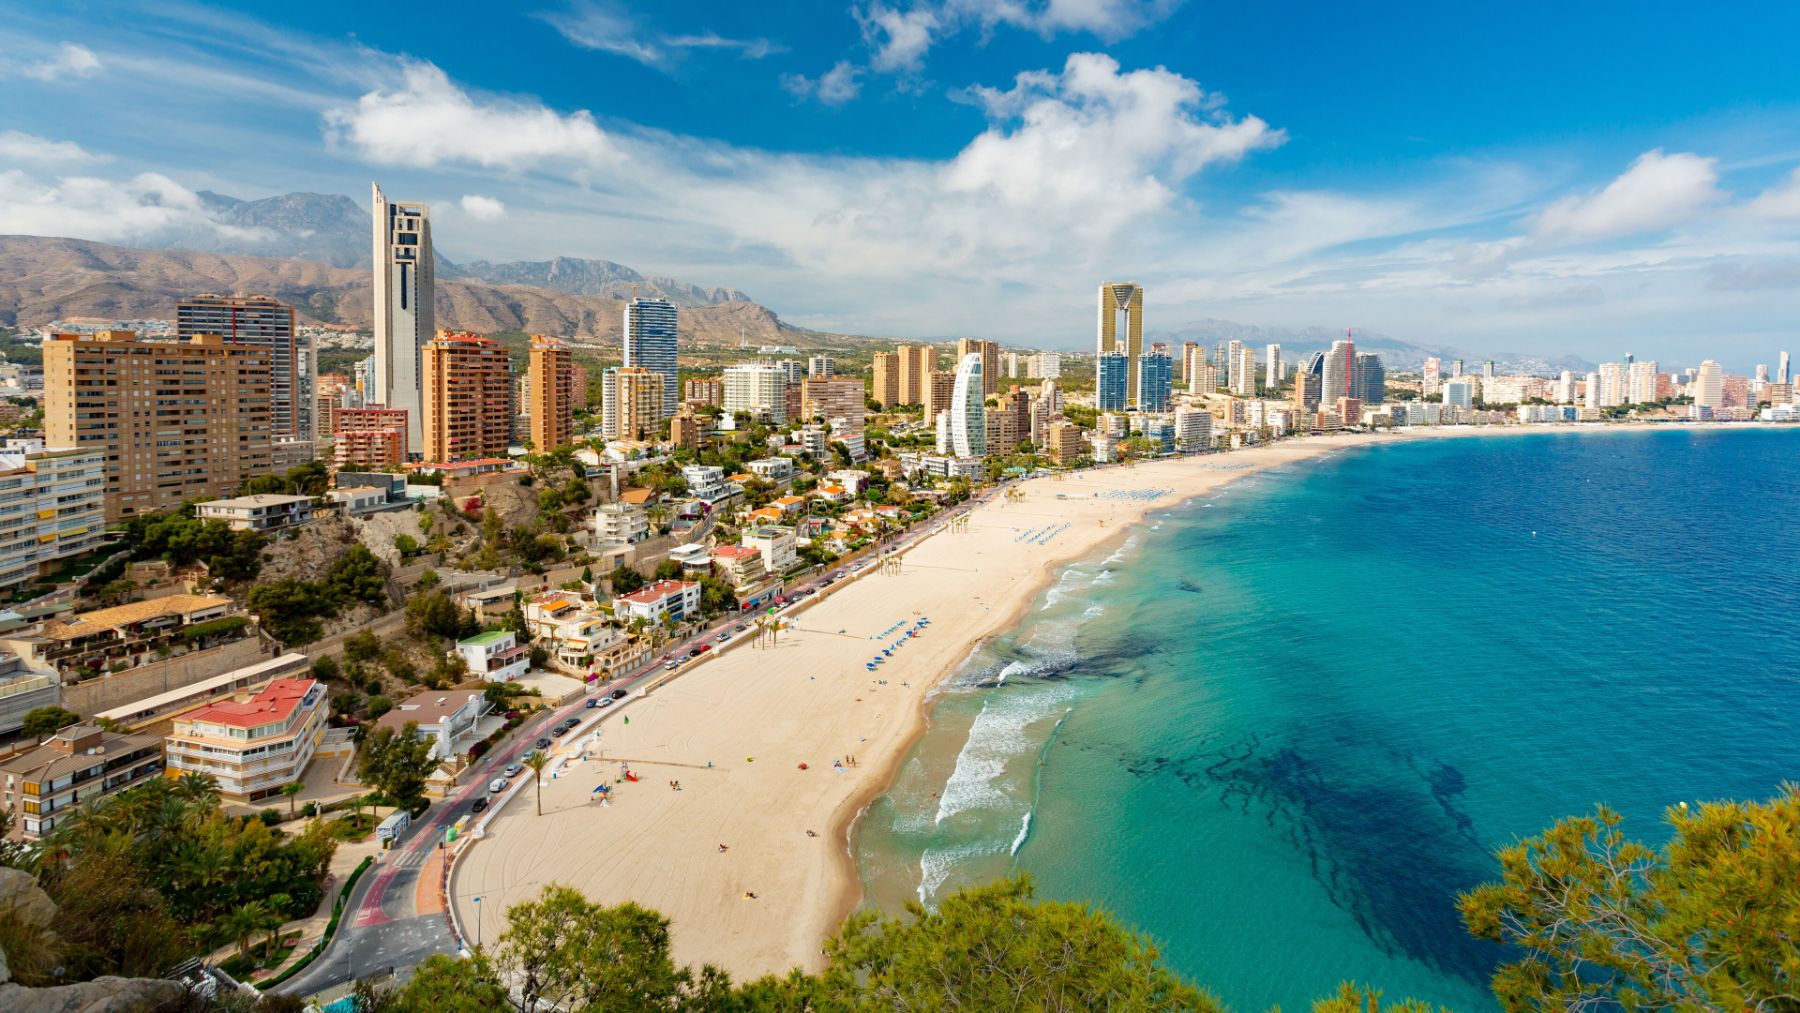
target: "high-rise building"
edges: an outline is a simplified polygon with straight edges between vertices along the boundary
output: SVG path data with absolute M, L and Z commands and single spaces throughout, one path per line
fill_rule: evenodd
M 684 386 L 684 401 L 697 405 L 723 406 L 724 394 L 722 380 L 716 378 L 688 379 Z
M 573 434 L 573 413 L 575 398 L 573 363 L 568 346 L 558 339 L 534 335 L 531 340 L 528 356 L 530 438 L 538 453 L 548 453 L 571 442 Z
M 1229 388 L 1232 394 L 1239 396 L 1252 397 L 1256 395 L 1256 367 L 1254 350 L 1237 342 L 1232 342 L 1232 347 L 1228 348 L 1229 364 Z
M 11 591 L 33 579 L 51 572 L 59 560 L 93 551 L 105 539 L 105 465 L 103 452 L 97 448 L 0 454 L 0 591 Z
M 1182 453 L 1193 453 L 1211 449 L 1212 414 L 1200 408 L 1183 407 L 1175 410 L 1175 435 L 1176 449 Z
M 177 335 L 183 341 L 201 333 L 221 335 L 228 344 L 262 347 L 268 351 L 271 373 L 271 424 L 274 437 L 311 440 L 316 437 L 312 424 L 312 391 L 316 388 L 308 340 L 297 335 L 294 308 L 267 295 L 233 296 L 205 294 L 182 300 L 177 306 Z
M 883 408 L 890 408 L 896 405 L 906 403 L 902 398 L 903 387 L 901 381 L 899 352 L 877 352 L 873 354 L 872 369 L 872 381 L 870 397 Z
M 1725 407 L 1722 369 L 1715 360 L 1705 360 L 1700 366 L 1695 376 L 1691 391 L 1693 402 L 1695 406 L 1715 409 Z
M 647 368 L 664 376 L 662 391 L 664 402 L 659 420 L 673 415 L 679 398 L 678 339 L 678 312 L 675 306 L 662 298 L 634 298 L 624 307 L 623 344 L 623 366 Z
M 1198 383 L 1201 369 L 1207 365 L 1207 351 L 1203 346 L 1195 342 L 1185 342 L 1183 348 L 1181 370 L 1183 380 L 1187 385 L 1189 391 L 1193 393 L 1212 393 L 1216 384 L 1203 387 Z
M 815 379 L 826 379 L 832 377 L 835 373 L 835 361 L 831 356 L 821 355 L 816 355 L 809 358 L 807 368 L 807 377 Z
M 1790 384 L 1792 380 L 1790 372 L 1790 356 L 1786 350 L 1779 353 L 1777 370 L 1774 383 L 1783 384 Z
M 1451 374 L 1453 378 L 1461 378 L 1464 374 L 1464 361 L 1460 358 L 1455 358 L 1452 363 L 1452 372 Z
M 376 405 L 362 407 L 337 409 L 336 418 L 338 426 L 334 447 L 334 467 L 340 471 L 386 471 L 398 468 L 406 462 L 410 449 L 407 439 L 408 419 L 406 411 Z
M 1354 344 L 1347 331 L 1347 338 L 1334 341 L 1324 358 L 1321 388 L 1321 403 L 1334 406 L 1337 398 L 1351 395 L 1354 378 L 1355 359 Z
M 1274 392 L 1280 387 L 1282 380 L 1283 365 L 1280 345 L 1272 343 L 1265 346 L 1264 379 L 1264 385 L 1269 391 Z
M 1323 391 L 1323 373 L 1324 353 L 1314 353 L 1308 360 L 1304 367 L 1297 371 L 1293 390 L 1292 401 L 1295 412 L 1304 414 L 1318 412 Z
M 1492 360 L 1488 360 L 1483 362 L 1482 375 L 1483 379 L 1493 379 L 1496 374 L 1496 363 Z
M 1556 399 L 1558 404 L 1574 404 L 1576 399 L 1575 394 L 1576 384 L 1574 373 L 1569 370 L 1562 370 L 1559 375 L 1556 390 Z
M 1625 363 L 1610 362 L 1600 364 L 1599 376 L 1600 380 L 1600 406 L 1604 408 L 1620 406 L 1626 403 L 1629 391 L 1627 367 Z
M 1471 379 L 1465 378 L 1459 376 L 1444 384 L 1443 404 L 1462 409 L 1472 408 L 1474 384 Z
M 57 449 L 97 449 L 105 455 L 107 523 L 177 507 L 186 500 L 231 496 L 244 481 L 274 471 L 268 351 L 260 346 L 227 344 L 219 335 L 202 334 L 180 343 L 143 341 L 132 331 L 101 331 L 91 334 L 57 334 L 43 342 L 46 444 Z
M 1171 408 L 1173 369 L 1171 358 L 1166 350 L 1156 350 L 1140 357 L 1137 383 L 1139 394 L 1138 407 L 1142 412 L 1166 412 Z
M 572 360 L 570 366 L 572 394 L 572 408 L 574 412 L 580 413 L 587 412 L 591 406 L 590 399 L 590 376 L 588 370 L 581 364 Z
M 950 451 L 959 457 L 978 457 L 986 455 L 985 401 L 984 356 L 980 351 L 972 351 L 961 356 L 954 378 L 951 404 L 947 418 Z
M 664 375 L 641 367 L 611 367 L 603 370 L 601 422 L 603 436 L 608 439 L 643 440 L 656 435 L 660 430 Z
M 1351 394 L 1359 400 L 1362 405 L 1377 405 L 1385 402 L 1385 387 L 1386 373 L 1384 365 L 1378 355 L 1367 353 L 1360 353 L 1355 358 L 1356 365 Z
M 423 350 L 425 442 L 422 452 L 427 462 L 442 463 L 505 456 L 512 437 L 512 388 L 508 353 L 497 341 L 474 334 L 448 331 L 438 334 Z
M 1441 392 L 1441 361 L 1435 357 L 1428 357 L 1422 367 L 1421 396 L 1428 397 Z
M 1634 404 L 1651 404 L 1657 400 L 1656 388 L 1657 384 L 1658 362 L 1652 361 L 1634 361 L 1628 366 L 1627 377 L 1626 403 Z
M 1131 357 L 1122 351 L 1111 351 L 1100 354 L 1097 358 L 1096 371 L 1096 408 L 1103 412 L 1122 412 L 1128 409 L 1132 384 L 1130 375 Z
M 922 404 L 924 411 L 923 418 L 928 425 L 933 424 L 938 414 L 950 410 L 954 387 L 954 374 L 950 372 L 934 371 L 925 377 Z
M 865 433 L 865 389 L 861 381 L 853 378 L 809 378 L 801 381 L 801 407 L 800 416 L 803 421 L 822 419 L 826 421 L 841 420 L 859 437 Z
M 723 374 L 725 411 L 730 415 L 744 412 L 775 425 L 784 424 L 788 419 L 788 372 L 783 366 L 767 364 L 740 364 L 726 367 Z
M 1584 405 L 1589 408 L 1597 409 L 1601 406 L 1602 386 L 1599 372 L 1590 372 L 1586 374 L 1584 394 Z
M 1137 362 L 1142 352 L 1144 293 L 1140 286 L 1131 282 L 1106 282 L 1099 287 L 1099 309 L 1097 355 L 1102 356 L 1116 351 L 1126 357 L 1127 404 L 1135 404 L 1137 400 Z
M 983 397 L 998 392 L 1001 375 L 999 364 L 999 347 L 997 342 L 968 338 L 958 340 L 957 355 L 959 362 L 971 354 L 980 355 L 984 388 Z
M 924 402 L 930 374 L 936 371 L 937 353 L 934 345 L 900 346 L 894 353 L 897 357 L 897 395 L 901 404 L 920 404 Z
M 372 184 L 373 222 L 373 313 L 374 349 L 373 390 L 364 392 L 364 403 L 377 403 L 408 412 L 408 446 L 424 448 L 423 349 L 435 334 L 434 260 L 428 207 L 424 203 L 388 201 L 377 184 Z
M 1060 353 L 1050 352 L 1042 352 L 1035 356 L 1034 374 L 1041 379 L 1060 379 L 1060 374 L 1062 357 Z
M 986 439 L 992 453 L 1012 453 L 1022 443 L 1031 439 L 1033 400 L 1031 392 L 1013 384 L 1009 389 L 997 395 L 997 407 L 986 411 Z

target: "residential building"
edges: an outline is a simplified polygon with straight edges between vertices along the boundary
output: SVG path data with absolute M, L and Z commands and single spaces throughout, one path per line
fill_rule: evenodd
M 355 516 L 408 508 L 411 504 L 404 475 L 384 472 L 363 472 L 339 471 L 335 476 L 336 488 L 327 491 L 327 497 L 342 507 L 346 513 Z
M 734 588 L 761 584 L 768 575 L 760 550 L 756 547 L 743 545 L 722 545 L 714 548 L 710 555 L 710 564 L 713 572 L 724 582 Z
M 1265 346 L 1264 355 L 1264 385 L 1269 391 L 1274 392 L 1280 387 L 1283 377 L 1283 364 L 1280 345 L 1272 343 Z
M 1427 397 L 1441 393 L 1442 373 L 1441 359 L 1435 357 L 1429 357 L 1424 362 L 1421 375 L 1421 397 Z M 1565 370 L 1564 376 L 1570 376 Z
M 68 676 L 82 670 L 105 673 L 118 663 L 130 668 L 154 656 L 159 647 L 171 647 L 179 643 L 197 646 L 243 638 L 248 623 L 235 614 L 238 606 L 231 598 L 175 594 L 43 621 L 34 630 L 8 635 L 2 646 L 19 654 L 29 666 L 40 669 L 53 668 Z M 236 620 L 214 624 L 213 620 Z
M 866 406 L 864 385 L 860 380 L 849 378 L 830 378 L 816 379 L 808 378 L 801 383 L 802 403 L 800 418 L 805 421 L 842 419 L 847 428 L 859 437 L 863 435 Z M 840 427 L 833 425 L 834 436 L 842 440 Z
M 373 405 L 357 408 L 339 408 L 336 413 L 336 433 L 333 459 L 336 470 L 375 471 L 400 468 L 406 461 L 411 449 L 407 440 L 408 424 L 407 413 L 403 410 Z
M 1317 411 L 1321 400 L 1322 388 L 1322 356 L 1315 355 L 1307 367 L 1296 372 L 1290 400 L 1295 413 L 1301 415 Z
M 955 386 L 955 373 L 934 371 L 923 378 L 924 387 L 922 405 L 924 409 L 923 417 L 927 424 L 933 424 L 938 414 L 950 410 Z
M 196 503 L 196 516 L 202 520 L 221 520 L 235 530 L 247 530 L 268 533 L 304 525 L 312 520 L 312 497 L 301 495 L 267 494 L 256 494 L 224 499 Z
M 12 816 L 15 833 L 27 840 L 38 840 L 47 835 L 81 803 L 120 792 L 156 776 L 163 767 L 163 739 L 158 735 L 109 733 L 92 724 L 79 723 L 61 729 L 43 744 L 0 761 L 0 776 L 4 777 L 0 801 Z
M 1229 354 L 1228 388 L 1233 395 L 1244 397 L 1254 397 L 1257 391 L 1255 356 L 1252 348 L 1240 346 L 1237 342 L 1233 342 Z
M 684 391 L 684 401 L 697 406 L 723 406 L 724 390 L 722 380 L 715 378 L 685 380 Z
M 205 294 L 182 300 L 177 305 L 177 336 L 184 341 L 200 334 L 219 334 L 227 344 L 265 349 L 270 366 L 271 431 L 274 438 L 312 440 L 318 435 L 313 423 L 313 399 L 316 386 L 315 365 L 310 339 L 296 332 L 294 307 L 266 295 L 232 296 Z
M 1135 380 L 1130 374 L 1131 360 L 1124 352 L 1113 351 L 1100 354 L 1097 359 L 1096 372 L 1096 407 L 1100 412 L 1122 412 L 1129 408 Z
M 659 435 L 662 406 L 665 402 L 664 391 L 665 376 L 642 367 L 607 367 L 602 374 L 601 428 L 606 439 L 645 440 Z
M 1633 361 L 1629 366 L 1627 372 L 1627 402 L 1633 404 L 1653 404 L 1658 400 L 1657 391 L 1658 363 L 1653 360 L 1648 361 Z
M 418 735 L 432 741 L 430 756 L 438 761 L 449 760 L 464 752 L 480 739 L 478 732 L 480 718 L 488 712 L 489 705 L 482 691 L 434 691 L 428 690 L 399 702 L 394 708 L 377 720 L 377 725 L 401 734 L 409 723 L 415 725 Z
M 1386 370 L 1378 354 L 1360 353 L 1355 356 L 1355 370 L 1352 387 L 1352 396 L 1357 398 L 1365 405 L 1375 405 L 1385 402 Z
M 60 681 L 47 670 L 38 671 L 26 666 L 20 656 L 9 651 L 0 651 L 0 735 L 8 736 L 21 730 L 24 716 L 33 710 L 43 707 L 57 705 L 61 703 Z
M 1104 359 L 1108 354 L 1117 353 L 1126 357 L 1123 366 L 1127 388 L 1121 408 L 1138 403 L 1138 360 L 1142 352 L 1144 292 L 1138 284 L 1130 282 L 1106 282 L 1099 287 L 1099 309 L 1097 355 Z M 1097 373 L 1097 389 L 1104 388 Z
M 1001 373 L 999 365 L 999 347 L 996 342 L 970 338 L 958 339 L 956 356 L 959 363 L 965 361 L 971 355 L 977 356 L 981 367 L 982 393 L 983 398 L 996 392 L 999 388 Z
M 686 483 L 689 496 L 712 503 L 721 500 L 737 490 L 726 482 L 724 469 L 716 466 L 700 465 L 687 465 L 682 467 L 682 476 Z
M 1708 359 L 1701 364 L 1690 387 L 1690 393 L 1695 407 L 1715 409 L 1726 407 L 1726 401 L 1724 395 L 1724 377 L 1718 362 Z
M 505 456 L 512 437 L 511 385 L 509 359 L 505 348 L 492 339 L 469 333 L 442 332 L 424 346 L 425 420 L 422 450 L 426 462 L 444 463 Z
M 926 398 L 931 375 L 937 371 L 937 349 L 931 345 L 900 346 L 895 353 L 898 358 L 898 395 L 902 404 L 923 404 Z
M 621 501 L 602 505 L 596 509 L 593 520 L 593 527 L 596 537 L 603 543 L 609 545 L 623 545 L 634 544 L 648 538 L 650 533 L 647 513 L 635 505 Z
M 1599 407 L 1605 408 L 1625 405 L 1629 395 L 1629 375 L 1627 365 L 1623 363 L 1610 362 L 1599 364 Z
M 726 367 L 724 371 L 725 410 L 728 415 L 746 413 L 775 425 L 784 424 L 788 419 L 787 409 L 788 372 L 780 366 L 761 364 L 740 364 Z
M 1137 406 L 1142 412 L 1163 412 L 1169 410 L 1171 404 L 1173 375 L 1172 360 L 1167 351 L 1157 351 L 1154 345 L 1152 352 L 1140 356 L 1137 380 L 1138 398 Z
M 1175 449 L 1181 453 L 1194 453 L 1211 449 L 1213 416 L 1204 409 L 1184 407 L 1174 410 L 1174 437 Z
M 513 630 L 491 630 L 457 642 L 454 653 L 460 656 L 471 674 L 490 682 L 509 682 L 526 674 L 530 668 L 530 650 L 528 645 L 518 644 Z
M 57 334 L 44 342 L 46 442 L 56 448 L 100 451 L 105 461 L 105 511 L 108 524 L 177 507 L 188 499 L 230 495 L 247 480 L 273 471 L 268 358 L 266 350 L 252 346 L 232 346 L 216 335 L 201 335 L 182 343 L 142 341 L 131 331 L 100 331 L 90 334 Z
M 1074 465 L 1089 452 L 1080 427 L 1066 420 L 1052 421 L 1046 428 L 1043 440 L 1046 453 L 1060 466 L 1066 467 Z
M 675 306 L 662 298 L 634 298 L 624 307 L 623 342 L 623 366 L 643 368 L 662 376 L 663 402 L 657 417 L 658 421 L 674 414 L 680 388 L 678 361 L 678 312 Z
M 1050 352 L 1042 352 L 1033 357 L 1035 363 L 1032 372 L 1038 379 L 1060 379 L 1062 357 L 1060 353 Z
M 620 620 L 628 624 L 640 618 L 652 624 L 661 623 L 668 619 L 680 622 L 689 619 L 698 619 L 702 584 L 696 581 L 658 580 L 632 593 L 614 597 L 614 611 Z
M 1353 340 L 1348 335 L 1345 339 L 1335 340 L 1323 359 L 1320 396 L 1321 404 L 1334 405 L 1339 397 L 1353 396 L 1353 389 L 1356 359 Z
M 900 370 L 900 354 L 896 352 L 875 352 L 872 358 L 872 379 L 869 397 L 882 408 L 887 409 L 903 403 Z
M 821 355 L 816 355 L 809 358 L 807 368 L 807 377 L 811 379 L 828 379 L 835 375 L 835 361 L 831 356 Z
M 1774 382 L 1778 384 L 1791 384 L 1792 380 L 1790 368 L 1790 353 L 1782 350 L 1779 354 L 1777 369 Z
M 792 526 L 761 523 L 746 527 L 740 537 L 740 545 L 757 549 L 766 569 L 770 574 L 779 575 L 799 564 L 796 531 Z
M 1472 378 L 1458 377 L 1443 384 L 1443 405 L 1463 409 L 1468 409 L 1472 407 L 1474 382 Z
M 105 469 L 101 451 L 80 449 L 0 454 L 0 590 L 11 589 L 52 571 L 61 560 L 91 552 L 100 546 L 105 534 Z
M 756 477 L 768 482 L 779 483 L 791 479 L 795 473 L 795 460 L 789 457 L 777 456 L 749 461 L 747 465 Z
M 523 614 L 530 634 L 546 648 L 550 667 L 569 675 L 609 677 L 612 673 L 626 671 L 640 663 L 649 653 L 647 643 L 618 630 L 583 597 L 566 592 L 547 592 L 534 597 L 523 606 Z
M 425 448 L 425 394 L 424 349 L 435 333 L 434 255 L 428 207 L 424 203 L 388 201 L 378 185 L 372 184 L 373 224 L 373 320 L 374 340 L 373 391 L 365 390 L 365 401 L 408 412 L 407 447 Z
M 955 376 L 951 403 L 947 419 L 949 452 L 962 457 L 982 457 L 987 453 L 984 400 L 987 389 L 984 374 L 983 353 L 971 352 L 961 357 Z
M 530 438 L 538 453 L 547 453 L 571 442 L 573 435 L 573 415 L 577 398 L 573 363 L 568 346 L 560 340 L 533 334 L 528 353 L 529 402 L 526 410 L 530 419 Z
M 309 678 L 281 678 L 245 698 L 220 701 L 176 717 L 166 743 L 168 776 L 177 777 L 191 772 L 215 777 L 223 800 L 243 804 L 277 795 L 283 786 L 301 780 L 326 730 L 329 709 L 325 684 Z

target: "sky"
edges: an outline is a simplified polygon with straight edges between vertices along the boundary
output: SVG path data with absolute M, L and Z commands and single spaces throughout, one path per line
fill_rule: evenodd
M 794 323 L 823 330 L 911 338 L 974 335 L 1045 348 L 1091 348 L 1099 282 L 1128 279 L 1144 284 L 1151 331 L 1211 318 L 1282 327 L 1351 326 L 1426 345 L 1618 359 L 1628 352 L 1681 366 L 1709 356 L 1742 370 L 1794 347 L 1800 268 L 1800 75 L 1792 71 L 1800 5 L 1771 3 L 1206 3 L 1190 0 L 890 0 L 645 3 L 587 0 L 398 7 L 342 2 L 237 5 L 0 1 L 0 231 L 143 244 L 212 224 L 194 194 L 207 189 L 249 199 L 298 190 L 347 194 L 366 205 L 372 179 L 392 198 L 429 201 L 439 250 L 453 261 L 599 257 L 702 285 L 738 287 Z

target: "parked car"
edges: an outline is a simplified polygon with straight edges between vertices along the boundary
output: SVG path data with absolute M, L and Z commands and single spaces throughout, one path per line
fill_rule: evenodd
M 719 642 L 724 642 L 730 639 L 730 632 L 721 632 L 715 639 Z
M 696 653 L 704 653 L 709 651 L 713 648 L 711 644 L 702 644 L 696 648 Z
M 489 800 L 485 797 L 480 797 L 475 800 L 470 811 L 473 814 L 478 814 L 484 811 L 489 805 Z
M 735 626 L 734 629 L 737 632 L 742 632 L 747 629 L 747 625 L 740 623 Z
M 670 671 L 675 670 L 678 666 L 676 661 L 668 661 L 663 666 L 664 669 Z
M 536 748 L 539 750 L 547 749 L 551 744 L 551 739 L 547 737 L 540 737 L 535 743 Z
M 585 707 L 588 709 L 593 709 L 600 706 L 601 701 L 595 698 L 591 698 L 586 701 Z
M 490 782 L 488 789 L 490 793 L 496 794 L 504 791 L 508 784 L 507 778 L 497 778 Z
M 689 650 L 687 657 L 691 659 L 699 656 L 702 649 L 697 647 Z
M 611 693 L 611 698 L 615 700 L 622 699 L 627 695 L 625 689 L 616 689 Z
M 519 764 L 515 763 L 507 766 L 504 770 L 504 775 L 508 778 L 520 776 L 524 768 Z
M 613 698 L 609 697 L 590 702 L 590 706 L 596 706 L 600 708 L 611 706 L 614 702 Z

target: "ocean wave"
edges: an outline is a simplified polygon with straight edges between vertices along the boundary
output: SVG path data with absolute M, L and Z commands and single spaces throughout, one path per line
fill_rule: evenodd
M 1103 566 L 1109 565 L 1123 561 L 1127 556 L 1139 543 L 1138 535 L 1133 534 L 1114 552 L 1103 561 Z
M 1111 582 L 1115 576 L 1115 572 L 1111 570 L 1103 570 L 1094 576 L 1092 583 L 1096 585 Z
M 1028 838 L 1031 825 L 1034 808 L 1027 808 L 1023 816 L 1020 829 L 1008 850 L 1008 854 L 1016 856 L 1019 850 Z
M 1016 800 L 997 783 L 1012 761 L 1040 747 L 1026 733 L 1026 728 L 1068 705 L 1073 695 L 1072 689 L 1035 687 L 1031 691 L 1017 693 L 1005 692 L 990 694 L 972 725 L 952 773 L 941 792 L 935 823 L 941 826 L 945 821 L 967 811 L 1005 805 Z

